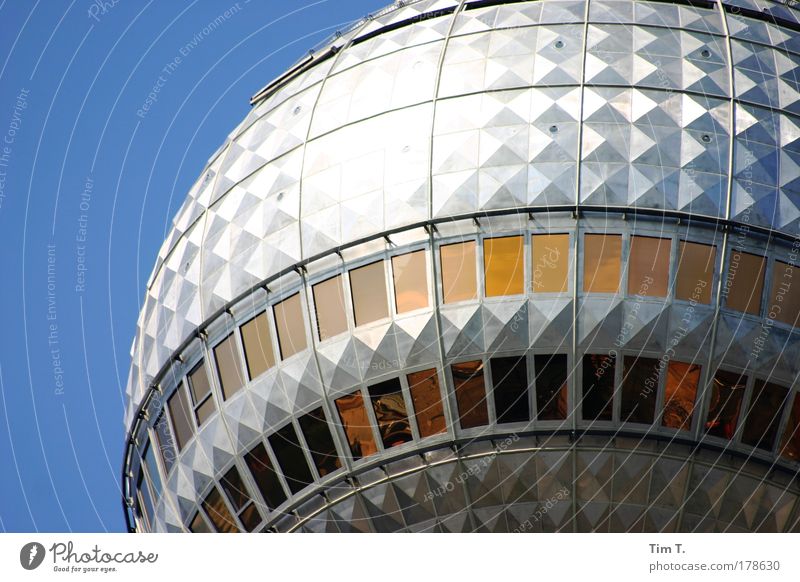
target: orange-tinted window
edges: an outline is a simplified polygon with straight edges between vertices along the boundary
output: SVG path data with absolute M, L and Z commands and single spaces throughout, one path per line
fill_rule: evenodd
M 628 294 L 633 295 L 653 297 L 666 297 L 668 291 L 670 252 L 671 243 L 669 239 L 640 236 L 632 236 L 629 262 L 628 285 Z
M 360 326 L 389 316 L 384 264 L 382 260 L 368 265 L 354 269 L 349 272 L 356 327 Z
M 339 275 L 312 286 L 318 330 L 318 336 L 321 341 L 347 331 L 347 318 L 342 276 Z
M 415 416 L 420 434 L 422 438 L 445 432 L 446 426 L 437 373 L 435 369 L 430 369 L 408 374 L 407 378 L 414 408 Z
M 766 261 L 764 257 L 743 252 L 734 249 L 731 253 L 726 281 L 727 298 L 726 303 L 727 307 L 738 311 L 755 315 L 759 314 L 764 281 L 764 276 Z
M 800 459 L 800 394 L 796 394 L 789 414 L 789 418 L 782 439 L 780 447 L 780 454 L 785 458 L 796 461 Z
M 281 359 L 285 359 L 305 349 L 307 345 L 305 326 L 299 292 L 274 306 L 274 313 L 280 351 Z
M 796 266 L 776 260 L 773 267 L 772 280 L 770 295 L 770 302 L 767 308 L 767 316 L 781 322 L 796 326 L 800 326 L 800 272 L 795 273 Z
M 241 326 L 242 339 L 248 372 L 250 379 L 254 379 L 276 364 L 269 330 L 269 321 L 266 312 L 263 312 Z
M 621 271 L 621 257 L 622 239 L 621 235 L 586 234 L 584 238 L 584 259 L 583 288 L 584 292 L 605 293 L 618 293 Z
M 421 250 L 393 257 L 392 262 L 396 309 L 397 314 L 428 307 L 428 285 L 426 259 L 425 251 Z
M 707 304 L 711 303 L 711 297 L 716 255 L 716 246 L 685 241 L 681 241 L 679 245 L 677 271 L 675 287 L 675 297 L 680 300 L 693 301 L 700 303 Z
M 335 403 L 340 416 L 352 455 L 356 460 L 370 455 L 376 452 L 377 450 L 371 427 L 360 390 L 350 394 L 336 399 Z
M 784 405 L 788 396 L 788 388 L 760 380 L 756 380 L 754 385 L 749 408 L 744 423 L 744 428 L 742 436 L 742 442 L 748 445 L 770 451 L 772 450 L 778 430 Z
M 405 401 L 402 392 L 399 378 L 393 378 L 367 388 L 376 418 L 380 435 L 385 449 L 409 442 L 413 439 L 407 413 Z
M 743 397 L 748 377 L 736 373 L 724 371 L 717 371 L 713 381 L 710 405 L 705 427 L 705 432 L 711 435 L 727 439 L 731 439 L 735 431 L 741 409 Z
M 214 525 L 217 531 L 221 533 L 238 533 L 239 530 L 235 523 L 235 521 L 217 488 L 215 486 L 201 504 L 205 512 L 209 519 Z
M 484 269 L 486 292 L 486 297 L 522 294 L 524 290 L 524 239 L 520 236 L 512 236 L 487 239 L 484 240 Z
M 670 361 L 668 366 L 665 384 L 663 426 L 670 428 L 684 430 L 690 430 L 701 373 L 701 366 L 677 361 Z
M 569 258 L 569 234 L 543 234 L 532 236 L 532 289 L 534 293 L 566 292 L 568 288 Z
M 488 413 L 482 361 L 476 360 L 451 365 L 460 422 L 462 428 L 467 429 L 488 424 Z
M 474 240 L 462 243 L 445 245 L 440 248 L 443 294 L 444 302 L 449 303 L 473 299 L 477 298 L 476 255 L 476 244 Z

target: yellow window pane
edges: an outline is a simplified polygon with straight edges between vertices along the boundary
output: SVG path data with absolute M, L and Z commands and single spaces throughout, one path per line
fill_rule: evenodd
M 795 273 L 796 266 L 779 261 L 775 261 L 773 269 L 770 299 L 767 311 L 767 316 L 781 322 L 796 326 L 800 323 L 800 272 Z M 793 281 L 797 274 L 797 282 Z
M 392 262 L 396 306 L 397 314 L 428 307 L 428 290 L 427 269 L 425 251 L 420 250 L 415 252 L 393 257 Z
M 716 246 L 685 241 L 681 241 L 679 247 L 678 262 L 675 289 L 675 295 L 677 299 L 706 304 L 711 302 L 712 287 L 716 258 Z
M 583 286 L 584 292 L 607 293 L 618 293 L 621 268 L 621 255 L 622 239 L 621 235 L 586 234 L 584 240 L 584 263 Z
M 349 272 L 356 326 L 360 326 L 389 316 L 388 301 L 383 260 L 358 268 L 354 269 Z
M 299 292 L 274 306 L 274 314 L 281 356 L 281 359 L 285 359 L 305 349 L 307 345 L 302 309 Z
M 446 245 L 440 248 L 443 294 L 445 304 L 446 303 L 477 299 L 477 281 L 475 265 L 476 257 L 476 244 L 474 240 L 469 242 Z
M 568 288 L 569 256 L 569 234 L 544 234 L 532 236 L 532 288 L 534 293 L 566 292 Z
M 318 336 L 321 341 L 347 331 L 347 321 L 342 276 L 339 275 L 317 284 L 312 287 L 318 328 Z
M 275 359 L 269 331 L 269 322 L 266 312 L 263 312 L 241 326 L 242 339 L 247 367 L 250 379 L 257 377 L 275 364 Z
M 743 252 L 734 249 L 731 253 L 726 281 L 727 296 L 726 303 L 727 307 L 738 311 L 755 315 L 759 314 L 764 281 L 764 276 L 766 261 L 764 257 Z
M 512 236 L 487 239 L 484 240 L 484 269 L 486 292 L 486 297 L 522 294 L 524 290 L 524 241 L 522 236 Z
M 628 295 L 634 295 L 652 297 L 666 297 L 668 293 L 670 249 L 671 243 L 669 239 L 639 236 L 632 236 L 631 241 L 628 281 Z

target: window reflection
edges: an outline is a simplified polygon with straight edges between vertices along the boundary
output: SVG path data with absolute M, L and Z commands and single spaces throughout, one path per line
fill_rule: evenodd
M 628 295 L 634 295 L 652 297 L 666 297 L 668 289 L 669 270 L 671 239 L 640 236 L 632 236 L 629 263 L 628 286 Z
M 261 517 L 255 507 L 247 491 L 236 466 L 232 466 L 222 478 L 220 481 L 222 488 L 234 510 L 247 531 L 251 533 L 261 521 Z
M 154 506 L 150 492 L 144 480 L 144 472 L 141 470 L 138 476 L 136 488 L 138 500 L 137 511 L 140 520 L 144 522 L 146 529 L 151 529 L 151 525 L 154 517 Z
M 532 236 L 532 289 L 534 293 L 551 293 L 566 292 L 568 288 L 569 256 L 569 234 L 542 234 Z
M 775 442 L 783 408 L 788 396 L 788 389 L 772 383 L 761 380 L 755 380 L 749 408 L 744 424 L 742 442 L 748 445 L 769 451 L 771 450 Z
M 195 514 L 195 515 L 190 523 L 189 528 L 190 532 L 195 533 L 212 533 L 212 531 L 204 520 L 199 512 Z
M 181 451 L 192 437 L 194 433 L 194 428 L 191 420 L 189 407 L 186 395 L 180 384 L 177 389 L 170 398 L 168 402 L 168 407 L 175 433 L 178 450 Z
M 277 473 L 274 468 L 266 449 L 263 444 L 260 443 L 246 454 L 244 458 L 246 464 L 251 473 L 253 479 L 269 509 L 273 510 L 284 502 L 287 498 Z
M 741 407 L 744 392 L 748 377 L 736 373 L 724 371 L 717 371 L 712 384 L 712 392 L 708 415 L 705 426 L 705 430 L 707 434 L 727 439 L 731 439 L 735 431 Z
M 361 326 L 385 318 L 389 317 L 388 302 L 384 265 L 382 260 L 350 271 L 349 272 L 355 320 L 355 326 Z
M 591 234 L 586 234 L 584 238 L 584 261 L 583 288 L 584 292 L 603 293 L 618 293 L 619 285 L 621 270 L 621 255 L 622 239 L 621 235 Z
M 403 396 L 399 379 L 395 378 L 369 387 L 368 390 L 377 421 L 380 435 L 385 449 L 397 446 L 413 440 L 407 414 L 406 405 Z
M 201 505 L 206 514 L 218 532 L 223 533 L 238 533 L 239 531 L 229 510 L 217 488 L 214 486 Z
M 675 295 L 678 300 L 694 301 L 698 303 L 707 304 L 711 302 L 712 287 L 716 257 L 716 246 L 684 241 L 680 241 L 677 262 L 678 260 L 675 288 Z
M 214 357 L 216 361 L 219 378 L 224 399 L 228 399 L 242 387 L 245 381 L 243 377 L 242 368 L 238 350 L 235 340 L 234 334 L 230 334 L 229 336 L 214 348 Z
M 446 428 L 446 422 L 444 414 L 438 378 L 436 368 L 407 374 L 407 379 L 412 399 L 417 425 L 422 438 L 445 432 Z
M 800 280 L 800 273 L 794 274 L 795 266 L 781 261 L 774 261 L 770 294 L 770 302 L 768 308 L 768 316 L 782 322 L 796 327 L 800 325 L 800 281 L 793 282 L 796 274 Z
M 297 493 L 313 481 L 312 476 L 293 424 L 289 423 L 276 433 L 269 436 L 268 440 L 288 485 L 292 493 Z
M 650 358 L 625 356 L 623 360 L 623 372 L 621 404 L 621 422 L 652 424 L 654 419 L 656 395 L 658 389 L 659 373 L 657 366 L 657 360 Z
M 323 341 L 346 331 L 348 327 L 342 275 L 339 275 L 312 286 L 319 339 Z
M 568 408 L 567 404 L 568 392 L 568 362 L 566 354 L 555 354 L 551 355 L 534 355 L 534 366 L 536 373 L 535 383 L 537 407 L 537 420 L 566 420 Z
M 524 240 L 522 236 L 505 237 L 484 239 L 484 261 L 485 290 L 486 297 L 522 294 L 524 290 Z
M 194 411 L 198 426 L 200 426 L 215 412 L 216 408 L 212 397 L 210 382 L 202 359 L 188 375 L 187 379 L 194 406 Z
M 319 474 L 323 477 L 337 470 L 341 465 L 323 409 L 320 407 L 299 418 L 299 423 L 313 460 Z
M 269 320 L 265 311 L 241 326 L 242 339 L 249 378 L 254 379 L 275 365 L 275 360 L 269 328 Z
M 763 257 L 739 251 L 734 249 L 731 253 L 726 281 L 726 289 L 727 293 L 726 306 L 731 309 L 755 315 L 759 315 L 764 279 L 764 273 L 766 261 Z
M 466 429 L 481 426 L 488 424 L 488 413 L 482 361 L 476 360 L 451 365 L 460 423 L 462 428 Z
M 357 460 L 377 452 L 377 447 L 375 443 L 370 422 L 367 415 L 362 396 L 360 390 L 349 395 L 340 397 L 335 401 L 353 458 Z
M 664 408 L 662 426 L 669 428 L 683 430 L 690 430 L 697 392 L 701 375 L 701 365 L 692 364 L 670 360 L 665 381 Z
M 443 294 L 444 302 L 448 303 L 476 299 L 477 295 L 476 260 L 476 241 L 467 242 L 440 246 L 440 257 L 441 261 Z
M 795 395 L 793 404 L 789 414 L 788 422 L 783 435 L 780 448 L 780 452 L 782 456 L 788 459 L 796 461 L 800 460 L 800 393 Z
M 274 306 L 274 314 L 281 357 L 284 360 L 307 348 L 307 341 L 300 297 L 299 292 Z
M 150 443 L 148 443 L 142 456 L 143 463 L 146 467 L 147 473 L 147 478 L 152 488 L 154 494 L 156 498 L 160 498 L 162 494 L 162 483 L 153 452 L 153 448 Z
M 157 442 L 160 454 L 166 473 L 169 473 L 176 459 L 175 442 L 169 423 L 163 411 L 154 424 Z
M 588 354 L 583 357 L 583 396 L 582 408 L 584 420 L 599 420 L 608 421 L 612 420 L 615 367 L 615 356 Z
M 492 392 L 494 400 L 498 423 L 526 422 L 530 420 L 528 393 L 527 366 L 525 356 L 519 357 L 500 357 L 491 359 L 490 363 L 493 387 Z
M 403 313 L 414 310 L 428 307 L 428 290 L 426 256 L 425 251 L 421 250 L 393 257 L 392 263 L 396 308 L 397 313 Z

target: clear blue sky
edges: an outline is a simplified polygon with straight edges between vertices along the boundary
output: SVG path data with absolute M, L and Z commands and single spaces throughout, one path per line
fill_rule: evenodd
M 167 1 L 102 0 L 46 1 L 0 0 L 0 322 L 0 531 L 121 531 L 125 528 L 118 486 L 125 430 L 122 421 L 130 348 L 145 284 L 173 216 L 206 161 L 249 110 L 248 98 L 338 27 L 386 4 L 388 0 L 313 0 Z M 136 114 L 162 75 L 158 97 L 143 117 Z M 234 12 L 210 33 L 202 30 L 229 8 Z M 165 76 L 163 68 L 180 56 L 179 65 Z

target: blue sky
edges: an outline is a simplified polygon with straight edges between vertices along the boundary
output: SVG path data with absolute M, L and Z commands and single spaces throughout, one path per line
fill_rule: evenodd
M 0 531 L 124 531 L 119 480 L 125 428 L 122 422 L 129 353 L 145 283 L 174 214 L 208 158 L 249 110 L 249 97 L 325 37 L 347 23 L 388 3 L 378 0 L 135 1 L 131 0 L 17 1 L 0 1 L 0 298 L 2 325 L 0 344 Z M 229 9 L 220 26 L 210 31 L 205 27 Z M 156 100 L 147 98 L 157 85 Z

